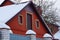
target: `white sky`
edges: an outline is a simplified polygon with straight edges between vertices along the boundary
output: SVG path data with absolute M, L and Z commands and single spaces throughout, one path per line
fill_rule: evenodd
M 58 15 L 60 16 L 60 4 L 60 0 L 56 0 L 56 2 L 54 6 L 54 7 L 58 9 L 58 13 L 59 13 Z
M 56 8 L 60 9 L 60 0 L 56 0 L 55 6 L 54 4 L 54 7 L 58 7 Z M 24 1 L 29 1 L 27 0 L 21 0 Z M 51 0 L 49 0 L 51 1 L 53 1 Z M 54 2 L 55 0 L 53 0 Z
M 57 0 L 55 6 L 56 7 L 59 9 L 60 9 L 60 0 Z

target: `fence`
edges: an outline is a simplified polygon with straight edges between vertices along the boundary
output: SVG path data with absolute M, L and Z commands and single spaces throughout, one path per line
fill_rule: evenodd
M 30 37 L 28 36 L 24 36 L 20 35 L 10 34 L 10 40 L 30 40 Z
M 30 30 L 29 29 L 26 33 L 26 36 L 21 35 L 11 34 L 10 35 L 9 30 L 5 29 L 1 29 L 3 30 L 0 30 L 0 40 L 59 40 L 57 39 L 53 39 L 49 37 L 43 38 L 36 38 L 36 33 L 34 31 Z
M 24 36 L 22 35 L 10 34 L 10 40 L 31 40 L 30 36 Z M 53 40 L 50 38 L 36 38 L 36 40 Z
M 50 38 L 36 38 L 36 40 L 53 40 Z
M 44 40 L 41 38 L 36 38 L 36 40 Z
M 18 35 L 14 34 L 10 34 L 10 40 L 31 40 L 31 37 L 29 36 Z M 36 40 L 53 40 L 50 38 L 36 38 Z M 0 37 L 1 38 L 1 35 Z M 1 40 L 2 39 L 0 39 L 0 40 Z M 54 40 L 55 40 L 55 39 L 54 38 Z M 57 40 L 57 39 L 56 38 L 56 40 Z

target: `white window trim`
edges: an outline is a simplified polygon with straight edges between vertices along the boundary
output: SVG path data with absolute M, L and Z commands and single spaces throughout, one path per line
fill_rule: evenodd
M 39 29 L 40 27 L 40 23 L 39 19 L 36 19 L 35 22 L 36 28 Z M 37 27 L 37 22 L 36 24 L 37 20 L 39 23 L 39 27 Z
M 24 18 L 22 14 L 19 14 L 18 17 L 18 22 L 21 26 L 22 24 L 23 26 Z M 22 16 L 22 23 L 20 23 L 20 16 Z
M 28 14 L 32 15 L 32 24 L 33 24 L 33 13 L 31 12 L 26 12 L 26 29 L 28 29 L 27 26 L 27 14 Z M 32 28 L 33 30 L 33 27 Z M 32 25 L 32 26 L 33 26 L 33 25 Z

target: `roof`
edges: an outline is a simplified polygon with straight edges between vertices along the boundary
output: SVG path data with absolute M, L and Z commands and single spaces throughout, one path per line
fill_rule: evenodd
M 20 1 L 18 0 L 9 0 L 14 3 L 20 3 L 21 0 Z M 20 2 L 18 2 L 18 1 L 19 1 Z
M 13 33 L 11 29 L 10 31 L 10 27 L 7 25 L 3 23 L 0 23 L 0 29 L 8 29 L 9 31 L 9 33 Z
M 58 22 L 56 22 L 56 24 L 59 28 L 60 27 L 60 23 Z
M 50 23 L 46 21 L 44 21 L 48 24 L 46 25 L 50 24 L 55 26 L 53 27 L 60 27 L 58 22 L 55 23 L 57 24 Z
M 4 29 L 2 28 L 6 29 L 10 29 L 11 28 L 7 25 L 3 23 L 0 23 L 0 30 L 1 28 Z
M 45 33 L 43 37 L 52 37 L 50 34 L 46 33 Z
M 21 2 L 31 1 L 29 0 L 19 0 L 21 1 L 17 0 L 10 0 L 11 2 L 15 3 L 23 3 Z M 20 2 L 18 2 L 18 1 L 19 1 Z
M 54 38 L 56 39 L 60 39 L 60 29 L 56 34 L 55 32 Z
M 19 4 L 12 5 L 1 7 L 0 8 L 0 22 L 1 22 L 5 23 L 9 20 L 14 16 L 26 6 L 29 2 L 24 3 L 22 4 L 23 3 Z
M 9 33 L 13 34 L 12 30 L 9 30 Z
M 26 34 L 37 34 L 32 30 L 27 30 Z
M 45 27 L 52 36 L 53 36 L 51 30 L 50 29 L 44 20 L 42 16 L 40 16 L 41 19 Z
M 0 0 L 0 6 L 4 1 L 6 0 Z

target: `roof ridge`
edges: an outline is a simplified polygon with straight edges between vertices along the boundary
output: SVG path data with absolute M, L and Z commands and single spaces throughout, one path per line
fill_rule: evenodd
M 26 1 L 28 2 L 16 3 L 11 5 L 3 6 L 4 7 L 15 5 L 25 4 L 26 3 L 30 3 L 30 1 Z M 1 6 L 0 8 L 2 8 Z

